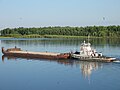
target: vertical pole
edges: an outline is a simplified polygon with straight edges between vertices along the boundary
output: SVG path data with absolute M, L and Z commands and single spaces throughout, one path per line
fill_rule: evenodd
M 88 36 L 88 44 L 89 42 L 89 34 Z

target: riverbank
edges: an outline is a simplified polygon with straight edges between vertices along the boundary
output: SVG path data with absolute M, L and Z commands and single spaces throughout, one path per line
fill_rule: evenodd
M 76 36 L 62 35 L 36 35 L 32 34 L 34 35 L 12 35 L 0 36 L 0 38 L 88 38 L 88 36 Z M 102 37 L 98 37 L 90 36 L 90 38 L 104 38 Z
M 88 38 L 88 36 L 77 36 L 63 35 L 37 35 L 39 34 L 26 35 L 13 34 L 11 35 L 0 36 L 0 38 Z M 120 38 L 120 37 L 100 37 L 90 36 L 90 38 Z
M 0 36 L 0 38 L 88 38 L 88 36 L 77 36 L 63 35 L 39 35 L 35 34 L 31 35 L 19 35 L 15 34 L 17 35 L 12 35 Z M 120 37 L 100 37 L 90 36 L 90 38 L 120 38 Z
M 22 27 L 16 28 L 7 28 L 0 31 L 2 37 L 3 36 L 8 37 L 23 38 L 42 38 L 40 37 L 49 38 L 69 38 L 73 37 L 71 38 L 76 38 L 87 37 L 88 35 L 95 38 L 97 37 L 98 38 L 107 38 L 105 37 L 110 38 L 116 38 L 120 37 L 120 26 L 94 26 L 78 27 L 68 27 L 70 26 L 63 27 L 57 26 L 59 27 L 47 27 L 31 28 L 26 28 Z

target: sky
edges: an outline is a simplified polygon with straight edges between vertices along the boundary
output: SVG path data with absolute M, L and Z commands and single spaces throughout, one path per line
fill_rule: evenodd
M 27 27 L 39 27 L 58 26 L 92 26 L 96 25 L 96 26 L 120 25 L 120 0 L 0 0 L 0 29 L 7 28 Z

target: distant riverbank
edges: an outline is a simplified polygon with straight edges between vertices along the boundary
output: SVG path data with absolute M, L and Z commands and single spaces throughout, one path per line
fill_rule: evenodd
M 32 28 L 26 28 L 22 27 L 16 28 L 7 28 L 0 31 L 2 37 L 7 37 L 22 38 L 80 38 L 87 37 L 88 35 L 92 38 L 119 38 L 120 36 L 120 26 L 94 26 L 78 27 L 68 27 L 70 26 L 62 27 L 58 26 L 56 27 L 44 27 L 34 28 L 36 27 Z
M 91 39 L 92 38 L 120 38 L 120 26 L 94 26 L 78 27 L 71 27 L 68 26 L 64 27 L 48 27 L 32 28 L 26 28 L 22 27 L 16 28 L 7 28 L 3 30 L 0 31 L 1 35 L 0 37 L 3 38 L 7 38 L 5 37 L 10 38 L 88 38 L 89 35 Z
M 30 35 L 20 35 L 14 34 L 16 35 L 10 35 L 0 36 L 0 38 L 86 38 L 86 36 L 76 36 L 62 35 L 36 35 L 38 34 L 34 35 L 36 34 Z M 98 37 L 93 37 L 96 38 Z
M 89 37 L 87 36 L 77 36 L 63 35 L 39 35 L 35 34 L 29 35 L 21 35 L 17 34 L 14 34 L 10 35 L 0 36 L 0 38 L 87 38 Z M 120 38 L 120 37 L 100 37 L 90 36 L 89 38 Z

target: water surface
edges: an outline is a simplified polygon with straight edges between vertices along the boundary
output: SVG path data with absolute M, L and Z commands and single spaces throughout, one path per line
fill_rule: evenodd
M 35 59 L 17 58 L 9 57 L 5 57 L 3 61 L 2 56 L 2 52 L 0 52 L 0 58 L 1 56 L 0 65 L 0 90 L 81 90 L 111 90 L 120 90 L 120 63 L 110 63 L 92 62 L 88 62 L 72 60 L 55 60 Z M 0 46 L 6 48 L 10 48 L 16 46 L 22 48 L 23 50 L 34 51 L 38 51 L 59 52 L 66 52 L 75 51 L 80 49 L 80 44 L 86 39 L 58 39 L 42 38 L 40 39 L 0 39 Z M 120 59 L 120 40 L 118 39 L 91 39 L 90 41 L 93 47 L 98 51 L 103 53 L 104 55 L 109 56 L 115 57 L 119 59 Z

